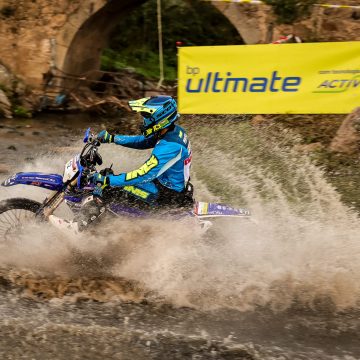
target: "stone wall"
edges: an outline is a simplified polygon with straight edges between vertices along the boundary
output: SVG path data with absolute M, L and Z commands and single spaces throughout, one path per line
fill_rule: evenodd
M 321 41 L 349 41 L 360 40 L 360 10 L 324 8 L 314 6 L 310 16 L 291 25 L 284 25 L 278 24 L 270 6 L 264 4 L 232 3 L 214 1 L 213 5 L 229 19 L 247 44 L 252 44 L 269 43 L 284 35 L 295 34 L 299 36 L 306 42 Z M 337 3 L 353 5 L 358 5 L 358 1 L 348 0 L 336 0 L 332 3 Z M 327 0 L 326 3 L 331 3 L 331 0 Z
M 0 62 L 13 72 L 16 76 L 35 88 L 40 86 L 43 74 L 53 66 L 71 73 L 79 74 L 99 67 L 99 55 L 105 45 L 112 27 L 121 16 L 126 16 L 127 11 L 143 2 L 143 0 L 0 0 Z
M 243 3 L 236 3 L 216 2 L 218 1 L 212 3 L 218 10 L 226 16 L 237 30 L 246 44 L 250 44 L 267 43 L 271 41 L 273 24 L 273 15 L 271 11 L 271 7 L 266 5 L 259 5 Z
M 279 25 L 275 27 L 273 36 L 275 39 L 282 35 L 293 33 L 299 36 L 307 42 L 323 42 L 346 41 L 360 41 L 360 10 L 355 11 L 351 9 L 340 9 L 318 7 L 314 7 L 310 18 L 303 20 L 292 25 Z M 345 3 L 345 1 L 341 1 L 341 3 Z

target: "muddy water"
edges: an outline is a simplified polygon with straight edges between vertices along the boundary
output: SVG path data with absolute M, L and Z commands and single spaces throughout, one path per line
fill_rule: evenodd
M 289 144 L 294 142 L 292 134 L 269 128 L 254 129 L 245 121 L 218 118 L 184 119 L 182 124 L 189 128 L 194 152 L 194 179 L 197 197 L 202 200 L 216 200 L 251 208 L 258 225 L 231 220 L 218 222 L 207 236 L 203 236 L 191 222 L 131 221 L 125 219 L 103 224 L 103 236 L 89 234 L 80 238 L 66 238 L 47 225 L 31 224 L 16 242 L 1 245 L 0 264 L 0 356 L 5 359 L 309 359 L 360 359 L 360 246 L 358 216 L 340 202 L 338 194 L 324 179 L 321 172 L 304 157 L 293 152 Z M 64 162 L 81 148 L 80 133 L 89 124 L 99 129 L 105 120 L 72 117 L 65 119 L 53 118 L 24 122 L 15 126 L 13 122 L 3 123 L 0 129 L 3 171 L 35 170 L 61 173 Z M 140 164 L 149 154 L 108 145 L 101 148 L 105 163 L 113 162 L 117 171 L 128 170 Z M 0 199 L 18 196 L 26 196 L 40 200 L 45 192 L 36 188 L 19 187 L 0 191 Z M 70 217 L 69 212 L 63 208 L 60 213 Z M 130 130 L 128 125 L 120 128 Z

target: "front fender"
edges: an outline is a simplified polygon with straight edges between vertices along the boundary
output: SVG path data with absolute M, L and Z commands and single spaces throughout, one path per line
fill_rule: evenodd
M 37 172 L 28 173 L 24 172 L 19 173 L 15 174 L 5 180 L 1 185 L 7 187 L 17 185 L 30 185 L 45 188 L 49 190 L 58 191 L 62 189 L 63 185 L 63 177 L 58 174 L 49 174 Z

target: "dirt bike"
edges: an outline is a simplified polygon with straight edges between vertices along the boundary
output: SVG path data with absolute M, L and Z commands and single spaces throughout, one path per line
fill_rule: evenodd
M 94 185 L 89 184 L 89 180 L 92 174 L 97 171 L 96 166 L 102 165 L 102 158 L 98 150 L 101 144 L 88 128 L 83 139 L 85 144 L 81 152 L 65 164 L 64 175 L 35 172 L 21 172 L 7 178 L 1 185 L 7 187 L 18 185 L 29 185 L 51 190 L 52 194 L 41 203 L 27 198 L 12 198 L 0 201 L 0 238 L 8 240 L 28 222 L 36 219 L 40 221 L 48 221 L 50 215 L 64 202 L 68 205 L 74 214 L 80 210 L 84 202 L 94 190 Z M 195 201 L 191 207 L 174 212 L 174 218 L 178 219 L 182 217 L 193 217 L 197 219 L 200 225 L 205 228 L 211 226 L 211 219 L 218 217 L 227 217 L 250 218 L 250 210 L 243 208 L 234 208 L 224 204 Z M 115 201 L 106 205 L 106 212 L 114 216 L 141 217 L 149 216 L 149 212 L 136 209 L 130 205 L 126 206 Z

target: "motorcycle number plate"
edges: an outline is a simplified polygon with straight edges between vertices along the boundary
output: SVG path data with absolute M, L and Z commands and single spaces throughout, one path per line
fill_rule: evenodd
M 79 157 L 78 155 L 66 163 L 64 172 L 63 181 L 65 182 L 73 178 L 74 176 L 78 171 L 78 163 Z

